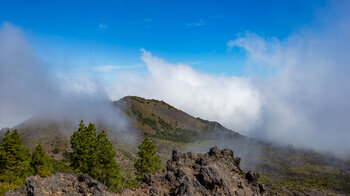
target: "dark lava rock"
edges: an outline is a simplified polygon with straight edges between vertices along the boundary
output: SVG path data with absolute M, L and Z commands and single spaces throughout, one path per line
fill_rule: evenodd
M 157 173 L 145 175 L 139 188 L 133 189 L 126 189 L 118 193 L 114 193 L 102 184 L 85 174 L 81 174 L 77 176 L 73 174 L 65 174 L 59 173 L 42 179 L 39 175 L 27 178 L 24 187 L 13 191 L 9 191 L 5 196 L 24 195 L 36 196 L 53 195 L 64 195 L 77 196 L 84 195 L 99 196 L 120 195 L 124 196 L 129 195 L 141 196 L 145 195 L 160 196 L 169 196 L 173 195 L 190 196 L 202 196 L 239 195 L 256 196 L 263 195 L 265 191 L 264 185 L 258 183 L 259 174 L 250 171 L 246 173 L 239 168 L 240 158 L 234 156 L 233 151 L 228 149 L 221 150 L 216 147 L 212 147 L 209 152 L 205 154 L 173 152 L 172 157 L 167 163 L 166 168 Z
M 181 195 L 185 196 L 200 195 L 216 195 L 214 196 L 223 195 L 263 195 L 265 191 L 264 186 L 258 183 L 259 174 L 250 171 L 246 173 L 239 168 L 240 158 L 234 156 L 233 151 L 228 149 L 221 150 L 216 147 L 212 147 L 209 152 L 205 154 L 187 153 L 182 153 L 175 150 L 172 154 L 172 158 L 168 161 L 165 169 L 164 170 L 153 175 L 150 174 L 145 176 L 139 189 L 125 190 L 120 193 L 122 195 L 170 195 Z
M 82 174 L 78 175 L 78 177 L 73 174 L 69 174 L 57 173 L 57 174 L 43 178 L 37 175 L 35 176 L 28 177 L 25 182 L 25 186 L 19 189 L 7 192 L 4 196 L 48 196 L 59 195 L 80 196 L 84 195 L 99 196 L 109 196 L 116 195 L 116 193 L 112 192 L 106 187 L 86 174 Z

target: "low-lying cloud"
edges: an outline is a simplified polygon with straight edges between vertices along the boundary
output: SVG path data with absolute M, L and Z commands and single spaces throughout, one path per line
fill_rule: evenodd
M 350 58 L 349 54 L 350 48 L 350 21 L 348 16 L 344 16 L 321 28 L 313 29 L 306 29 L 284 40 L 279 40 L 275 38 L 266 38 L 249 33 L 228 43 L 229 47 L 239 47 L 244 49 L 247 53 L 250 65 L 264 69 L 275 69 L 276 73 L 269 77 L 263 78 L 252 78 L 254 84 L 264 98 L 261 110 L 262 114 L 256 127 L 251 133 L 255 135 L 284 143 L 330 151 L 340 154 L 344 154 L 350 152 L 350 131 L 349 127 L 350 105 Z
M 38 60 L 32 52 L 26 42 L 23 34 L 19 28 L 5 22 L 0 30 L 0 109 L 0 127 L 13 125 L 19 123 L 33 114 L 33 108 L 38 108 L 34 111 L 37 111 L 40 107 L 45 108 L 45 104 L 52 94 L 50 86 L 51 86 L 50 78 L 44 73 L 45 71 L 41 66 Z
M 129 129 L 127 120 L 121 115 L 119 111 L 108 98 L 106 93 L 102 87 L 90 79 L 86 80 L 76 79 L 72 74 L 66 73 L 64 77 L 59 77 L 49 72 L 48 68 L 34 53 L 28 44 L 23 33 L 20 28 L 8 23 L 4 23 L 0 29 L 0 129 L 6 127 L 12 127 L 25 121 L 30 118 L 42 118 L 60 122 L 69 120 L 78 126 L 79 121 L 101 123 L 109 128 L 115 129 L 119 131 L 128 131 Z M 81 81 L 85 81 L 83 88 Z M 133 135 L 129 133 L 129 136 Z

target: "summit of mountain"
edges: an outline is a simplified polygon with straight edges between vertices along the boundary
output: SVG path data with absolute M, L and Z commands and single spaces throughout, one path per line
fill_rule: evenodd
M 166 102 L 153 99 L 146 99 L 134 96 L 127 96 L 115 102 L 116 105 L 129 117 L 130 121 L 134 125 L 146 135 L 155 138 L 168 140 L 176 142 L 191 142 L 213 135 L 224 135 L 232 137 L 242 137 L 239 133 L 233 131 L 226 128 L 217 122 L 205 120 L 198 117 L 196 118 L 166 103 Z

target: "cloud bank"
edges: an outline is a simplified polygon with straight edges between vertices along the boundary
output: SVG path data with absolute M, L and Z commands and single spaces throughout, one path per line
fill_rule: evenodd
M 234 76 L 230 77 L 220 76 L 197 72 L 188 65 L 169 63 L 160 58 L 154 56 L 149 52 L 143 50 L 142 59 L 147 66 L 149 74 L 143 75 L 128 74 L 118 75 L 118 79 L 116 83 L 107 87 L 107 91 L 112 99 L 116 99 L 128 95 L 135 95 L 163 100 L 195 116 L 207 119 L 218 121 L 229 127 L 245 132 L 253 128 L 254 122 L 259 118 L 260 106 L 260 98 L 258 92 L 253 86 L 248 78 Z
M 0 29 L 0 129 L 6 127 L 12 127 L 30 118 L 43 118 L 60 122 L 69 120 L 77 125 L 81 119 L 87 122 L 103 123 L 101 124 L 120 131 L 126 131 L 130 130 L 127 122 L 109 99 L 103 89 L 95 82 L 88 79 L 77 79 L 77 75 L 66 73 L 65 77 L 58 77 L 50 73 L 47 66 L 37 57 L 27 43 L 25 37 L 20 28 L 5 22 Z M 81 81 L 86 81 L 84 88 L 81 85 Z M 132 134 L 127 135 L 132 136 Z
M 4 23 L 2 28 L 0 30 L 0 105 L 0 127 L 13 125 L 19 123 L 33 114 L 33 108 L 37 108 L 36 111 L 41 108 L 45 108 L 47 102 L 46 100 L 52 93 L 50 89 L 51 83 L 50 78 L 44 73 L 45 71 L 41 66 L 38 60 L 32 52 L 26 42 L 23 34 L 20 29 L 8 23 Z
M 350 153 L 350 131 L 349 127 L 350 107 L 350 58 L 349 54 L 350 48 L 350 19 L 347 14 L 317 29 L 309 28 L 302 31 L 283 40 L 279 40 L 275 38 L 266 38 L 250 33 L 229 42 L 228 46 L 243 48 L 247 53 L 250 65 L 264 69 L 273 69 L 277 70 L 273 76 L 265 78 L 256 78 L 252 79 L 260 94 L 264 97 L 263 104 L 261 108 L 262 114 L 257 124 L 256 129 L 252 130 L 252 134 L 275 141 L 305 147 L 309 147 L 320 150 L 326 150 L 341 154 Z

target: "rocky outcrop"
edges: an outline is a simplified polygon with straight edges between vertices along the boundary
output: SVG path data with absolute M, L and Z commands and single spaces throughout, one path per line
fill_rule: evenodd
M 207 154 L 198 154 L 190 152 L 184 154 L 177 151 L 173 151 L 172 158 L 168 161 L 165 169 L 155 174 L 146 175 L 143 180 L 140 187 L 132 190 L 128 189 L 124 190 L 119 193 L 114 193 L 97 181 L 85 174 L 76 176 L 73 174 L 64 174 L 60 173 L 44 178 L 38 176 L 32 176 L 27 179 L 23 188 L 8 192 L 5 196 L 24 195 L 42 196 L 45 195 L 69 195 L 73 196 L 84 195 L 100 196 L 119 195 L 126 196 L 131 195 L 140 196 L 147 195 L 160 196 L 181 195 L 185 196 L 234 195 L 263 195 L 265 191 L 263 185 L 258 183 L 258 174 L 250 171 L 246 173 L 239 168 L 240 158 L 234 156 L 233 151 L 228 149 L 221 150 L 214 146 Z
M 120 195 L 199 195 L 262 195 L 265 191 L 263 185 L 258 183 L 258 174 L 250 171 L 246 173 L 241 170 L 239 166 L 240 161 L 240 157 L 234 157 L 233 151 L 228 149 L 221 150 L 215 147 L 205 154 L 198 154 L 190 152 L 183 154 L 177 151 L 173 151 L 171 160 L 168 161 L 165 169 L 164 170 L 153 175 L 150 174 L 145 176 L 141 185 L 140 188 L 132 190 L 123 190 Z
M 48 196 L 60 195 L 79 196 L 85 196 L 89 195 L 94 196 L 112 196 L 117 194 L 112 192 L 109 189 L 99 182 L 95 180 L 89 176 L 85 174 L 81 174 L 77 176 L 73 174 L 68 174 L 58 173 L 54 175 L 42 179 L 39 175 L 28 177 L 26 180 L 24 187 L 16 190 L 7 192 L 4 196 Z

